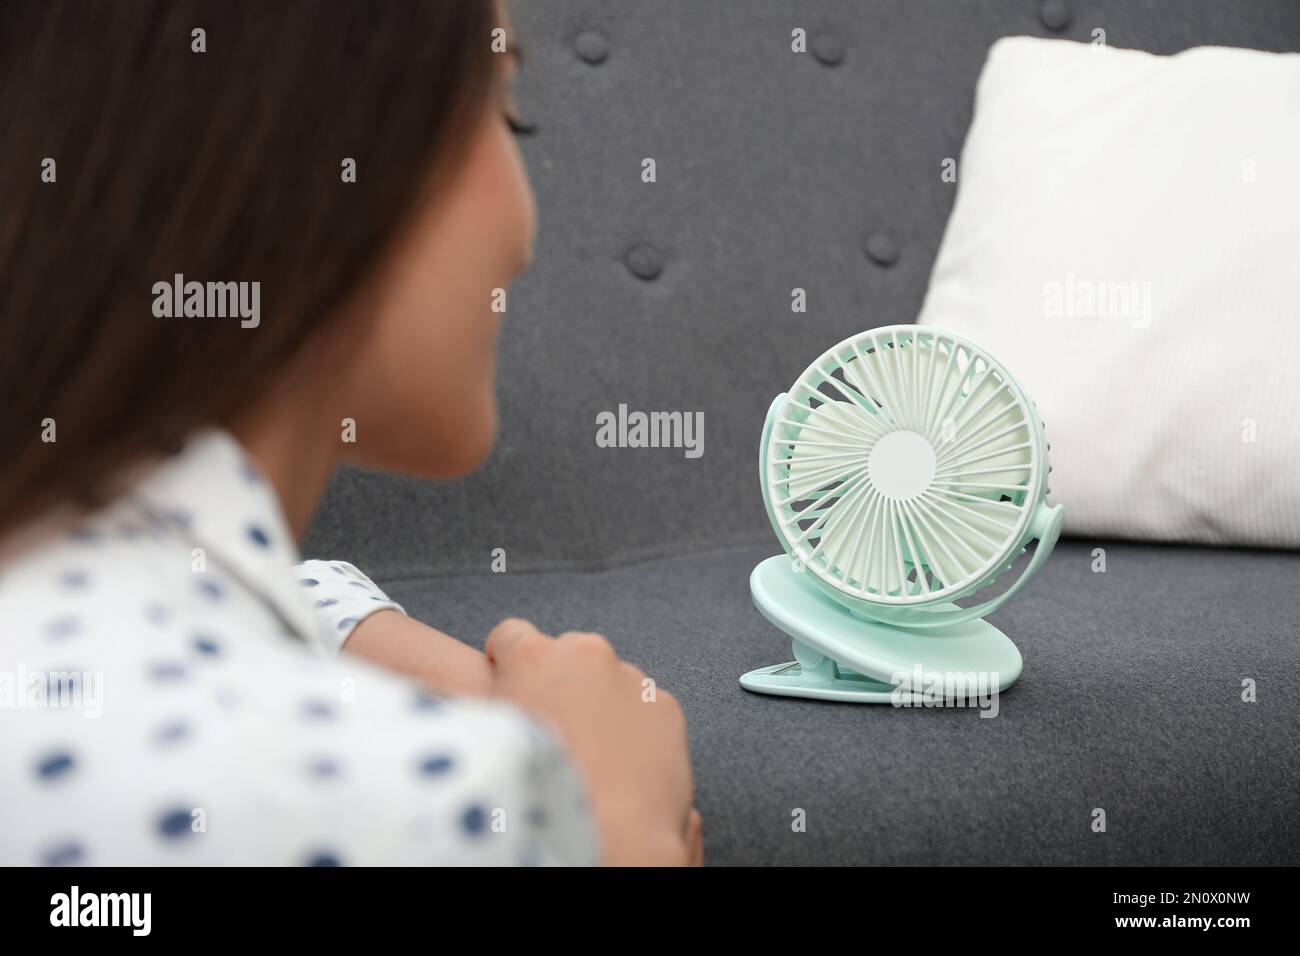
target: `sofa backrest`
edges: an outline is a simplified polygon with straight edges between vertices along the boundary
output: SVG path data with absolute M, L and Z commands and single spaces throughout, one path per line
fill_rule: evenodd
M 348 558 L 379 580 L 488 571 L 498 548 L 511 571 L 593 568 L 743 544 L 775 543 L 758 495 L 758 435 L 770 401 L 828 346 L 866 327 L 915 321 L 956 187 L 944 165 L 959 158 L 978 74 L 989 46 L 1002 35 L 1027 34 L 1090 41 L 1100 28 L 1109 44 L 1166 53 L 1205 43 L 1291 51 L 1300 39 L 1300 6 L 1290 0 L 1229 4 L 1216 0 L 961 0 L 826 0 L 802 5 L 776 0 L 522 0 L 511 9 L 526 55 L 517 90 L 523 118 L 538 129 L 522 142 L 541 210 L 535 264 L 512 290 L 499 348 L 500 437 L 491 458 L 474 475 L 446 484 L 344 468 L 331 484 L 304 546 L 308 556 Z M 599 447 L 598 416 L 620 412 L 702 413 L 702 455 L 690 458 L 685 448 Z M 807 52 L 792 51 L 792 30 L 805 30 Z M 806 312 L 793 311 L 796 289 L 805 292 Z M 654 159 L 655 182 L 643 182 L 646 159 Z

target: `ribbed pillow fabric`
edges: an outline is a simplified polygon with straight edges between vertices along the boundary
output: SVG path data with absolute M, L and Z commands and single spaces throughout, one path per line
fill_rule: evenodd
M 1066 504 L 1066 533 L 1205 543 L 1300 547 L 1300 55 L 1202 47 L 1167 57 L 1064 41 L 1017 37 L 994 43 L 978 83 L 974 116 L 958 166 L 958 192 L 919 320 L 966 336 L 998 357 L 1036 400 L 1052 446 L 1052 501 Z

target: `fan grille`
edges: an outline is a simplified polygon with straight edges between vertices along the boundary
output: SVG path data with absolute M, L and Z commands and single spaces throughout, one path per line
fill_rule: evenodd
M 1041 488 L 1044 454 L 1041 425 L 1020 387 L 991 356 L 957 336 L 927 327 L 899 326 L 867 331 L 826 351 L 794 384 L 778 414 L 764 455 L 769 503 L 778 534 L 795 560 L 838 591 L 876 603 L 917 604 L 957 597 L 999 572 L 1018 553 Z

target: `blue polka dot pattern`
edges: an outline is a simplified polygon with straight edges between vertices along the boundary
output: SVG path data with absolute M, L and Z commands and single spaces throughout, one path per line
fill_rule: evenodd
M 331 702 L 319 699 L 304 701 L 302 708 L 302 712 L 307 718 L 315 720 L 332 720 L 337 716 L 335 707 Z
M 143 615 L 148 622 L 156 626 L 165 626 L 170 619 L 172 614 L 169 608 L 156 602 L 152 602 L 145 605 L 143 609 Z
M 150 664 L 148 671 L 150 678 L 159 682 L 176 682 L 185 680 L 188 676 L 188 672 L 183 664 L 173 661 L 160 661 Z
M 454 760 L 445 754 L 427 757 L 420 762 L 420 774 L 432 777 L 445 775 L 454 767 Z
M 330 651 L 338 652 L 342 650 L 355 627 L 371 615 L 387 607 L 404 614 L 403 609 L 384 594 L 382 590 L 359 571 L 346 563 L 310 559 L 298 565 L 300 586 L 315 589 L 313 608 L 318 611 L 316 635 Z
M 339 867 L 343 865 L 338 856 L 329 852 L 320 852 L 309 857 L 305 864 L 307 867 Z
M 178 742 L 189 736 L 189 729 L 186 723 L 182 721 L 174 721 L 162 725 L 154 732 L 154 738 L 159 744 L 168 745 Z
M 65 615 L 54 619 L 48 623 L 45 629 L 45 636 L 53 640 L 61 640 L 77 635 L 81 629 L 81 621 L 73 615 Z
M 198 590 L 206 597 L 212 600 L 221 600 L 224 596 L 224 591 L 222 587 L 214 581 L 205 577 L 201 577 L 196 583 Z
M 197 652 L 205 656 L 212 657 L 220 656 L 221 652 L 221 648 L 217 641 L 210 637 L 205 635 L 198 635 L 193 638 L 192 645 Z
M 471 836 L 479 836 L 486 831 L 488 816 L 483 807 L 479 805 L 473 805 L 466 809 L 462 815 L 461 822 L 464 831 Z
M 426 711 L 434 711 L 440 709 L 444 703 L 444 698 L 425 690 L 417 691 L 413 699 L 413 705 L 417 710 Z
M 89 586 L 90 581 L 90 577 L 89 573 L 82 569 L 70 569 L 63 572 L 59 577 L 59 583 L 65 588 L 72 590 L 83 590 Z
M 341 765 L 335 760 L 326 756 L 309 761 L 307 766 L 308 772 L 312 777 L 323 779 L 333 779 L 341 776 Z
M 252 542 L 260 547 L 266 548 L 270 546 L 270 539 L 268 534 L 261 528 L 255 525 L 248 527 L 247 532 L 248 536 Z
M 73 841 L 66 841 L 54 845 L 42 854 L 40 862 L 45 866 L 69 866 L 81 863 L 86 855 L 83 847 L 80 843 Z
M 66 752 L 60 752 L 43 757 L 37 764 L 37 775 L 44 780 L 49 781 L 65 777 L 75 768 L 75 761 L 72 755 Z
M 194 833 L 193 822 L 194 818 L 190 809 L 182 808 L 173 808 L 164 812 L 158 819 L 157 828 L 160 835 L 166 839 L 171 840 L 181 839 Z

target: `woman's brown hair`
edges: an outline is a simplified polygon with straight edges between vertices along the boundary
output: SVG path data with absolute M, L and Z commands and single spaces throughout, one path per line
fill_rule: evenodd
M 5 4 L 0 17 L 0 501 L 0 534 L 56 505 L 93 501 L 98 490 L 135 463 L 175 447 L 198 426 L 227 421 L 252 401 L 374 270 L 436 169 L 449 160 L 489 91 L 496 10 L 491 0 L 354 0 L 330 2 L 237 0 L 101 3 L 40 0 Z M 261 282 L 258 327 L 243 327 L 239 318 L 159 318 L 152 287 L 179 274 L 188 282 Z M 346 160 L 355 161 L 355 182 L 345 182 Z

